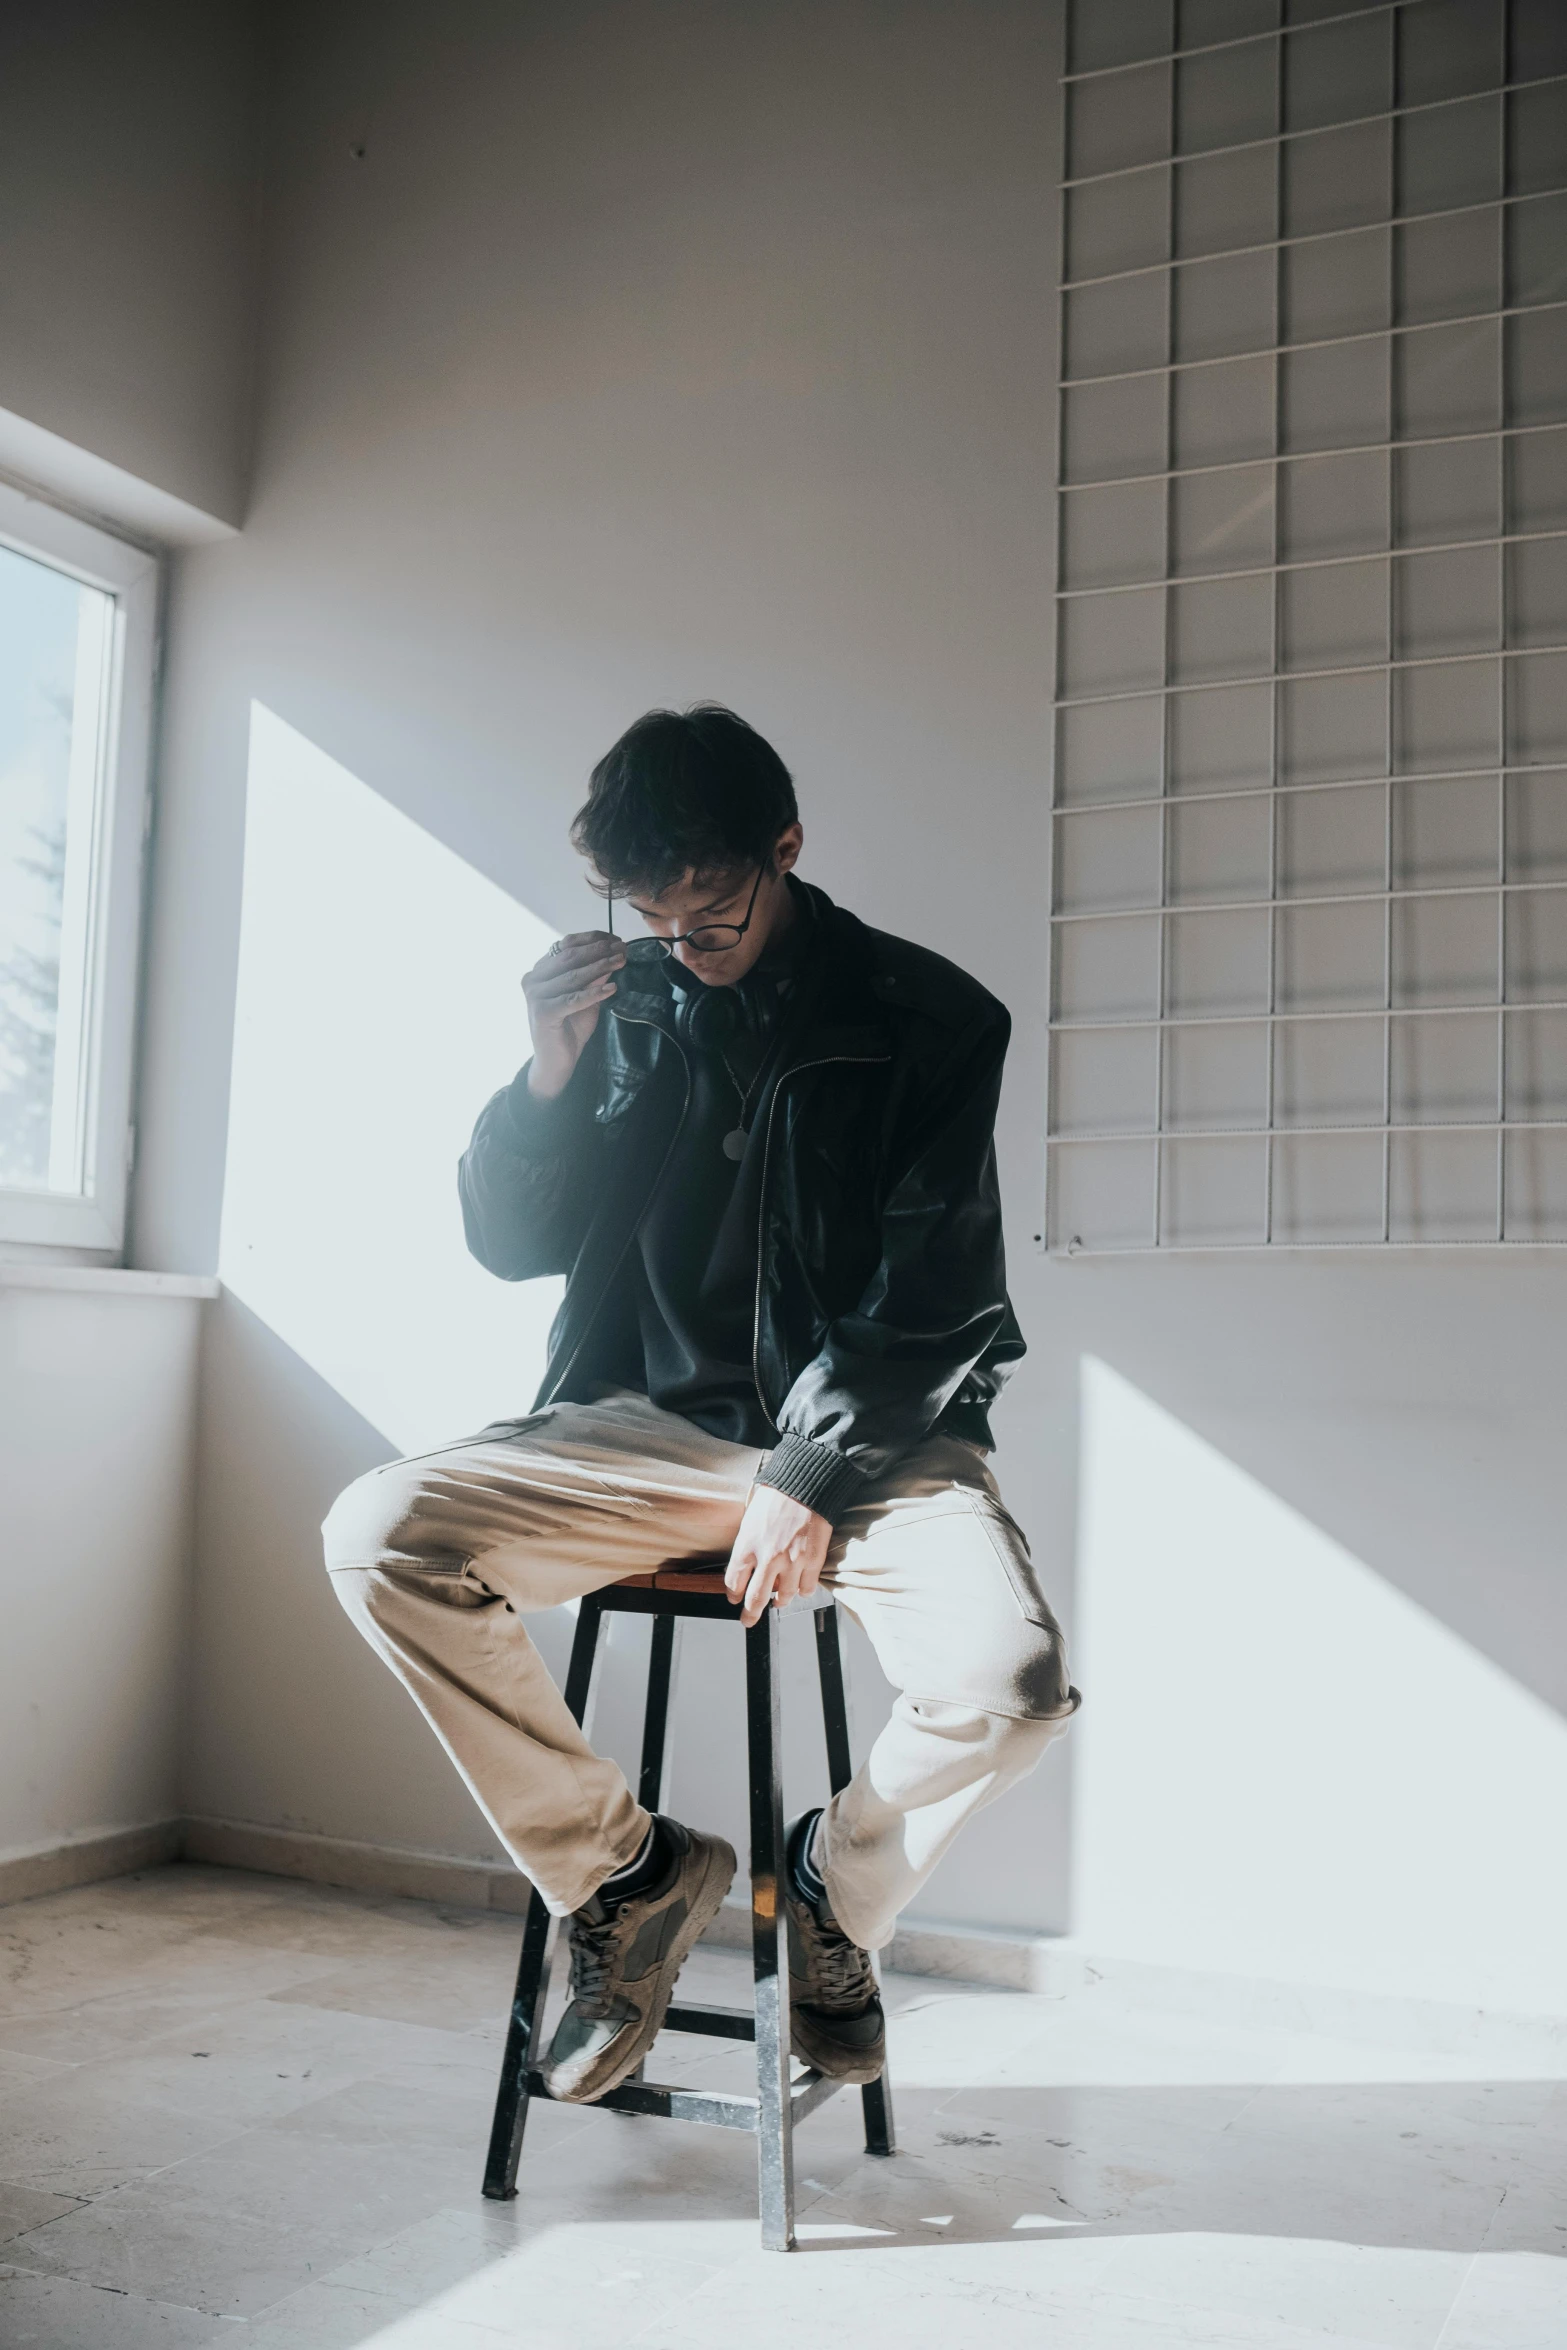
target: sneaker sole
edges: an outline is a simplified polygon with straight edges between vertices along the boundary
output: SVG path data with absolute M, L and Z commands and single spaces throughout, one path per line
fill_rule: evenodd
M 593 2103 L 620 2085 L 642 2060 L 661 2031 L 681 1967 L 707 1925 L 716 1917 L 737 1871 L 736 1853 L 723 1839 L 713 1838 L 696 1892 L 691 1897 L 688 1914 L 663 1965 L 660 1984 L 649 2013 L 627 2050 L 618 2053 L 612 2061 L 592 2068 L 574 2088 L 551 2092 L 556 2102 Z

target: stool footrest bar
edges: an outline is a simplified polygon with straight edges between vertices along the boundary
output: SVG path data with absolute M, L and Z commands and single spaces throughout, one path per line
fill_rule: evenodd
M 697 2003 L 671 2005 L 666 2014 L 664 2029 L 749 2042 L 755 2041 L 755 2016 L 749 2011 L 729 2009 Z
M 676 2119 L 756 2133 L 758 2100 L 753 2096 L 691 2090 L 646 2081 L 630 2080 L 590 2103 L 591 2109 L 657 2118 Z M 809 2069 L 791 2086 L 790 2103 L 791 2119 L 797 2122 L 815 2110 L 844 2084 Z M 529 2074 L 529 2096 L 550 2101 L 550 2093 L 539 2071 Z
M 591 2102 L 591 2109 L 644 2116 L 698 2122 L 755 2133 L 756 2098 L 682 2089 L 653 2082 L 626 2082 Z M 541 2073 L 530 2073 L 529 2090 L 530 2097 L 549 2098 Z

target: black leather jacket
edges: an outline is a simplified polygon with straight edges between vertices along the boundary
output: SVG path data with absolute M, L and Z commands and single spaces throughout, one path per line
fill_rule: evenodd
M 1011 1020 L 1003 1005 L 936 953 L 873 930 L 811 888 L 818 933 L 814 981 L 767 1099 L 753 1357 L 758 1393 L 795 1473 L 771 1479 L 808 1501 L 882 1473 L 935 1429 L 989 1446 L 988 1408 L 1024 1344 L 1007 1296 L 993 1126 Z M 685 1052 L 676 1035 L 670 983 L 659 965 L 629 965 L 564 1094 L 542 1105 L 527 1092 L 526 1069 L 483 1109 L 458 1176 L 469 1250 L 501 1279 L 568 1275 L 537 1405 L 590 1399 L 606 1385 L 638 1385 L 617 1306 L 617 1276 L 666 1161 L 690 1094 Z

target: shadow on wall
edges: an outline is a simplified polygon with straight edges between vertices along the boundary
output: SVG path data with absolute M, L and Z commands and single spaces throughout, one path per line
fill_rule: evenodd
M 1146 1962 L 1529 2012 L 1567 2012 L 1567 1878 L 1547 1864 L 1567 1802 L 1567 1722 L 1494 1663 L 1103 1363 L 1084 1358 L 1079 1523 L 1077 1674 L 1087 1694 L 1076 1757 L 1075 1926 L 1090 1948 Z

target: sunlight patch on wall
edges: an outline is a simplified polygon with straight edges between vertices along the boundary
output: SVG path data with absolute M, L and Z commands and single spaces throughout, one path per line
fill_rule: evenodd
M 530 1407 L 560 1282 L 499 1283 L 466 1254 L 456 1190 L 456 1162 L 483 1102 L 525 1061 L 530 1047 L 519 977 L 549 945 L 553 931 L 261 704 L 253 704 L 233 1079 L 219 1273 L 227 1285 L 400 1451 L 420 1451 Z
M 1076 1928 L 1089 1948 L 1155 1963 L 1542 2013 L 1567 2011 L 1567 1876 L 1551 1862 L 1567 1803 L 1567 1725 L 1547 1706 L 1101 1362 L 1084 1361 L 1078 1673 L 1086 1697 L 1077 1736 Z

